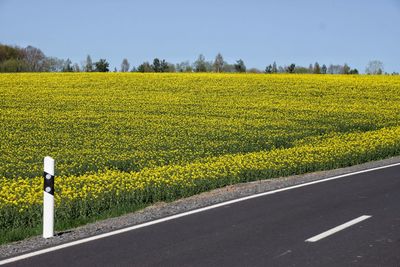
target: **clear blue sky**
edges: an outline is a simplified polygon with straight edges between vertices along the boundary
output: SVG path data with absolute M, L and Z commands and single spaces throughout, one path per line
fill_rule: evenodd
M 400 0 L 291 0 L 203 0 L 199 1 L 179 0 L 126 1 L 122 0 L 63 0 L 0 0 L 0 43 L 23 46 L 32 45 L 41 49 L 47 55 L 62 58 L 69 58 L 74 62 L 81 63 L 89 53 L 94 61 L 105 57 L 113 66 L 119 66 L 125 56 L 133 66 L 146 61 L 151 61 L 155 56 L 174 63 L 186 60 L 194 61 L 201 52 L 210 61 L 219 51 L 230 64 L 240 58 L 244 60 L 247 66 L 263 69 L 275 60 L 279 65 L 287 65 L 293 62 L 305 66 L 316 61 L 327 64 L 340 64 L 347 63 L 363 72 L 369 60 L 377 59 L 384 63 L 385 71 L 400 71 Z

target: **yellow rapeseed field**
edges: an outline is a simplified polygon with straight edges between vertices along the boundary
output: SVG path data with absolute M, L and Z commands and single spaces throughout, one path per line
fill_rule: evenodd
M 132 208 L 158 201 L 166 201 L 234 183 L 341 167 L 400 154 L 400 77 L 388 76 L 218 74 L 174 74 L 102 73 L 52 74 L 0 74 L 0 229 L 6 231 L 20 227 L 35 227 L 41 223 L 42 181 L 43 156 L 50 155 L 56 159 L 56 220 L 65 221 L 91 217 L 122 206 Z

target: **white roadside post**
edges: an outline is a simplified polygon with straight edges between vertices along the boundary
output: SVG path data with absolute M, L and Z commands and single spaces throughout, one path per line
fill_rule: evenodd
M 53 158 L 46 156 L 44 159 L 44 188 L 43 211 L 43 238 L 49 238 L 54 236 L 54 168 L 55 162 Z

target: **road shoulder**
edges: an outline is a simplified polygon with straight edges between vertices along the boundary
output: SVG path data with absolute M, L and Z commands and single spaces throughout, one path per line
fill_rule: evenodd
M 0 246 L 0 259 L 8 258 L 17 255 L 69 242 L 131 226 L 192 210 L 239 198 L 278 189 L 314 181 L 345 174 L 364 170 L 388 165 L 400 162 L 400 157 L 394 157 L 388 159 L 366 163 L 349 167 L 326 171 L 277 178 L 233 185 L 203 193 L 187 198 L 168 203 L 157 203 L 142 210 L 115 218 L 108 219 L 89 224 L 61 233 L 50 239 L 44 239 L 40 236 L 38 236 Z

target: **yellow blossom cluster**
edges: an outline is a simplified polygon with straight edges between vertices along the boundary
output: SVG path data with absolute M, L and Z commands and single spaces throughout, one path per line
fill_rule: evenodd
M 386 76 L 303 75 L 209 74 L 150 74 L 116 73 L 112 74 L 81 73 L 77 74 L 0 74 L 0 228 L 12 228 L 26 224 L 30 226 L 40 223 L 40 206 L 42 202 L 42 158 L 48 154 L 56 159 L 56 176 L 55 183 L 56 215 L 59 220 L 92 216 L 122 205 L 132 206 L 170 200 L 235 183 L 340 167 L 400 154 L 400 78 Z M 27 223 L 25 218 L 34 218 Z

